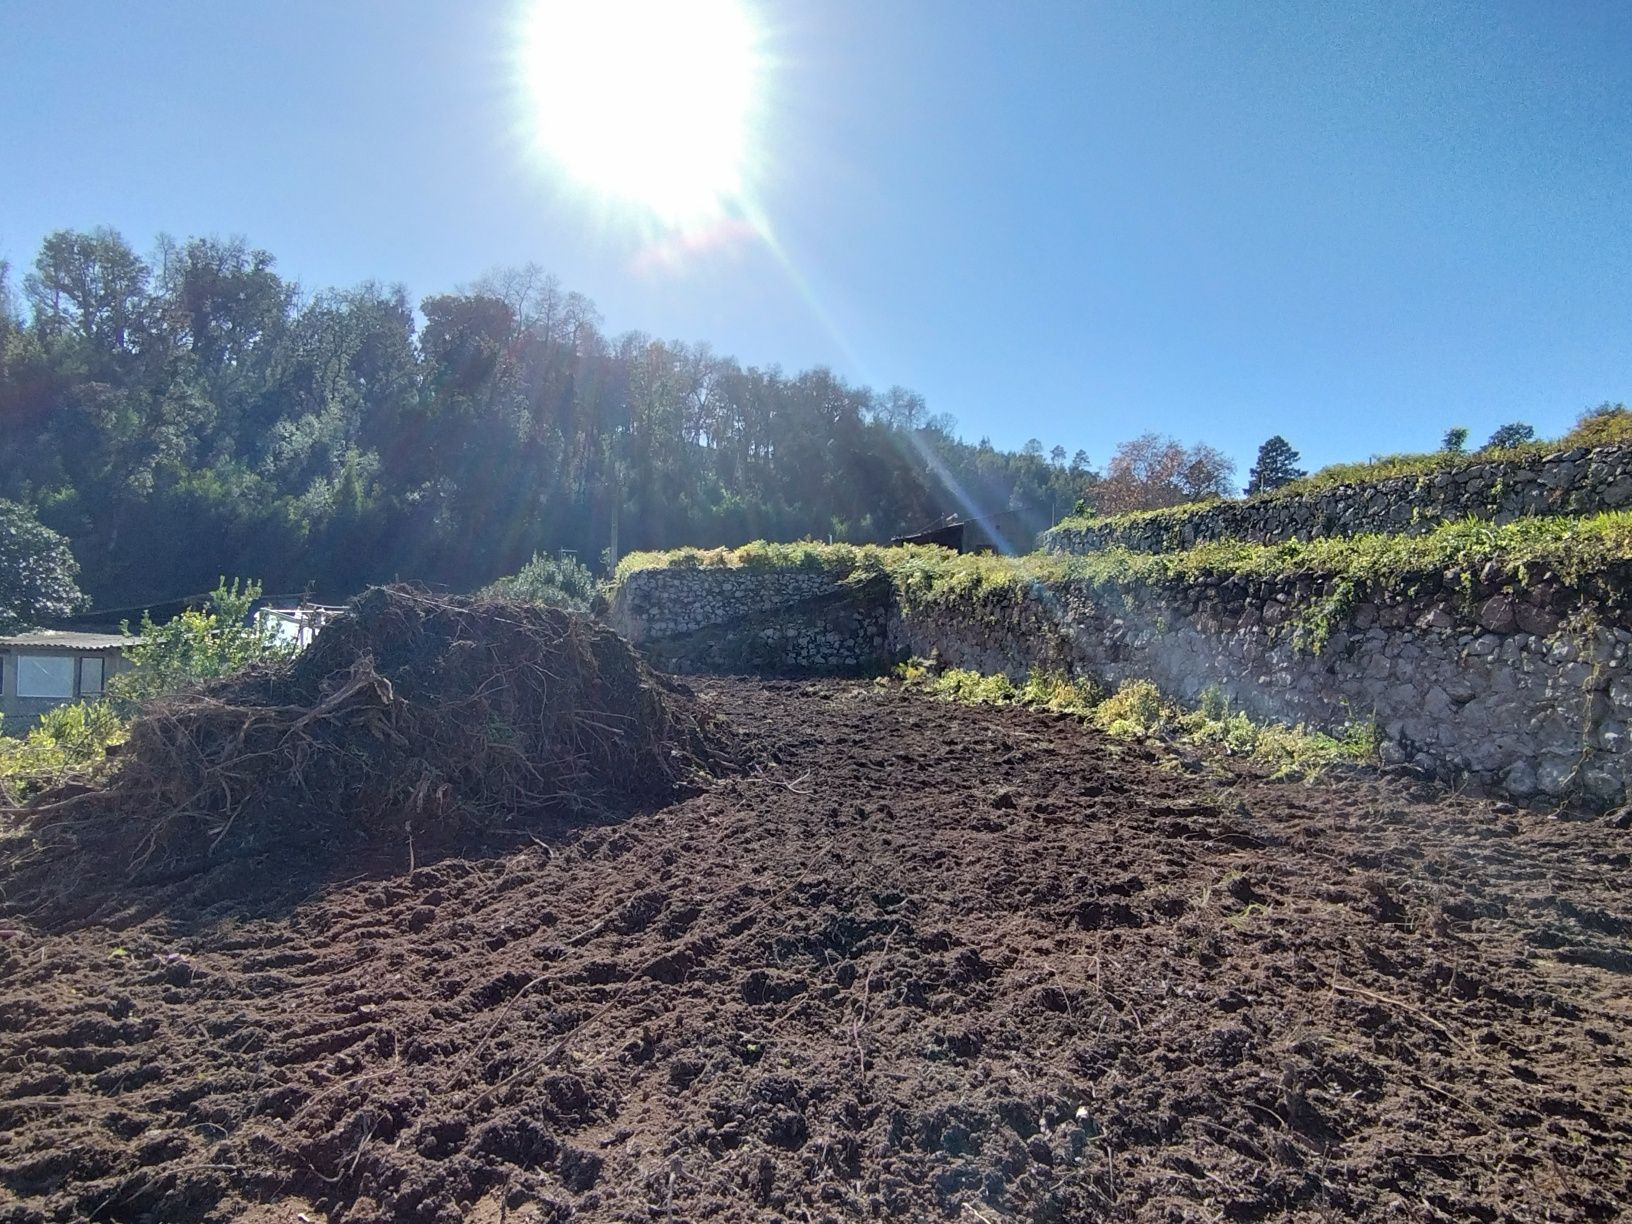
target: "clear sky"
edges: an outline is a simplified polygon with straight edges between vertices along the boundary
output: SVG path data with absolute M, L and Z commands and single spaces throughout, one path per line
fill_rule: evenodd
M 789 370 L 825 363 L 856 382 L 913 387 L 971 437 L 1016 447 L 1032 435 L 1103 462 L 1118 441 L 1149 428 L 1220 446 L 1246 466 L 1266 435 L 1283 433 L 1311 465 L 1431 445 L 1449 424 L 1469 425 L 1475 442 L 1512 418 L 1555 434 L 1588 405 L 1632 398 L 1632 5 L 1623 0 L 1381 4 L 1210 0 L 1064 3 L 937 0 L 740 0 L 759 32 L 759 100 L 751 143 L 752 179 L 730 225 L 678 228 L 588 192 L 537 146 L 539 124 L 629 103 L 602 96 L 576 48 L 530 19 L 526 2 L 43 3 L 0 0 L 0 255 L 24 267 L 53 228 L 113 225 L 144 251 L 157 234 L 245 236 L 309 290 L 373 279 L 404 284 L 415 298 L 454 287 L 497 265 L 536 262 L 597 302 L 611 331 L 637 329 Z M 705 58 L 689 80 L 717 79 Z

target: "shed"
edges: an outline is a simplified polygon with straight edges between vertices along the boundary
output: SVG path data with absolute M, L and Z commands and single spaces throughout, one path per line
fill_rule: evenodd
M 0 637 L 0 712 L 9 731 L 20 731 L 50 709 L 76 700 L 100 698 L 109 679 L 133 666 L 123 651 L 137 640 L 119 633 L 40 629 Z
M 961 553 L 993 552 L 1005 555 L 1012 555 L 1026 551 L 1035 533 L 1023 520 L 1021 511 L 1009 510 L 980 516 L 964 517 L 949 515 L 933 526 L 919 532 L 892 538 L 891 544 L 931 544 L 949 548 Z

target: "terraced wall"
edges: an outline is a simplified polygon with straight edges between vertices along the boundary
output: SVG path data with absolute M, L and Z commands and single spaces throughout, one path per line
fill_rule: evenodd
M 1040 545 L 1047 552 L 1082 555 L 1116 545 L 1140 552 L 1177 551 L 1211 540 L 1242 540 L 1263 543 L 1376 533 L 1422 534 L 1448 521 L 1471 517 L 1502 524 L 1527 516 L 1593 513 L 1632 506 L 1632 447 L 1607 446 L 1512 459 L 1476 461 L 1420 474 L 1362 483 L 1342 484 L 1310 491 L 1092 520 L 1070 520 L 1044 533 Z
M 1376 719 L 1387 763 L 1407 763 L 1449 782 L 1471 781 L 1524 799 L 1579 799 L 1602 808 L 1625 802 L 1632 774 L 1632 564 L 1606 566 L 1568 581 L 1549 571 L 1489 565 L 1474 577 L 1425 572 L 1398 576 L 1385 587 L 1358 590 L 1342 580 L 1299 575 L 1256 577 L 1212 575 L 1174 581 L 1113 584 L 1062 574 L 950 585 L 931 594 L 897 575 L 842 576 L 717 568 L 636 570 L 623 576 L 612 600 L 612 622 L 661 664 L 679 672 L 826 673 L 875 671 L 892 660 L 933 654 L 947 665 L 1022 678 L 1033 668 L 1093 676 L 1110 687 L 1127 678 L 1150 678 L 1169 696 L 1187 702 L 1214 686 L 1251 715 L 1335 732 L 1355 719 Z

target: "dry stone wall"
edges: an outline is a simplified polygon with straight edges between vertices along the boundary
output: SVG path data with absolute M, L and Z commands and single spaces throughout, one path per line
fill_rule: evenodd
M 714 568 L 641 570 L 620 583 L 609 608 L 609 622 L 621 633 L 642 648 L 656 665 L 680 674 L 843 674 L 875 671 L 888 662 L 887 628 L 892 600 L 890 582 L 879 576 L 862 581 L 807 571 Z
M 1420 534 L 1446 522 L 1470 516 L 1500 524 L 1525 516 L 1590 513 L 1632 506 L 1632 447 L 1608 446 L 1513 460 L 1479 461 L 1422 475 L 1335 486 L 1309 493 L 1232 502 L 1079 525 L 1065 524 L 1043 534 L 1042 548 L 1055 553 L 1083 554 L 1119 545 L 1141 553 L 1175 551 L 1203 542 L 1230 539 L 1266 543 L 1371 533 Z
M 1168 696 L 1190 703 L 1212 687 L 1254 718 L 1299 723 L 1334 733 L 1353 721 L 1375 719 L 1388 763 L 1407 763 L 1447 781 L 1471 780 L 1522 798 L 1579 796 L 1601 807 L 1623 802 L 1632 770 L 1628 734 L 1632 718 L 1632 627 L 1604 619 L 1599 602 L 1557 585 L 1526 592 L 1493 591 L 1470 601 L 1466 592 L 1434 590 L 1427 581 L 1414 595 L 1376 594 L 1318 633 L 1299 623 L 1297 610 L 1319 604 L 1323 594 L 1314 583 L 1221 581 L 1178 588 L 1108 592 L 1075 581 L 1000 590 L 966 604 L 896 608 L 890 642 L 904 653 L 936 656 L 948 665 L 1022 677 L 1033 667 L 1090 675 L 1113 687 L 1125 679 L 1148 678 Z
M 627 577 L 613 599 L 613 622 L 663 666 L 690 672 L 827 673 L 875 670 L 891 659 L 936 654 L 944 664 L 1021 678 L 1033 668 L 1091 676 L 1112 687 L 1127 678 L 1151 679 L 1169 696 L 1190 703 L 1211 687 L 1252 716 L 1336 732 L 1351 721 L 1374 719 L 1384 736 L 1383 757 L 1450 781 L 1472 781 L 1526 799 L 1580 798 L 1603 808 L 1627 801 L 1632 761 L 1632 571 L 1601 574 L 1579 588 L 1546 574 L 1525 586 L 1515 575 L 1488 571 L 1470 588 L 1427 575 L 1350 598 L 1315 579 L 1254 580 L 1218 578 L 1169 587 L 1105 588 L 1080 580 L 989 587 L 954 599 L 904 601 L 889 579 L 818 584 L 780 572 L 702 569 L 641 571 Z

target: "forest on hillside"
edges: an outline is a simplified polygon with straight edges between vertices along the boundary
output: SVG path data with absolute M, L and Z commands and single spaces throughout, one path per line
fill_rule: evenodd
M 807 537 L 876 541 L 929 526 L 945 515 L 1003 515 L 1019 546 L 1093 492 L 1098 479 L 1085 454 L 1033 442 L 1017 453 L 965 442 L 912 391 L 855 387 L 822 368 L 790 374 L 635 332 L 608 334 L 592 304 L 534 268 L 491 274 L 470 286 L 411 302 L 403 290 L 372 283 L 308 294 L 279 274 L 273 255 L 237 240 L 161 238 L 147 258 L 111 229 L 50 234 L 26 271 L 0 266 L 0 495 L 27 506 L 69 541 L 95 608 L 131 608 L 210 590 L 223 572 L 258 575 L 269 591 L 341 598 L 372 582 L 402 577 L 468 590 L 519 568 L 533 553 L 565 551 L 598 566 L 614 543 L 619 551 Z

